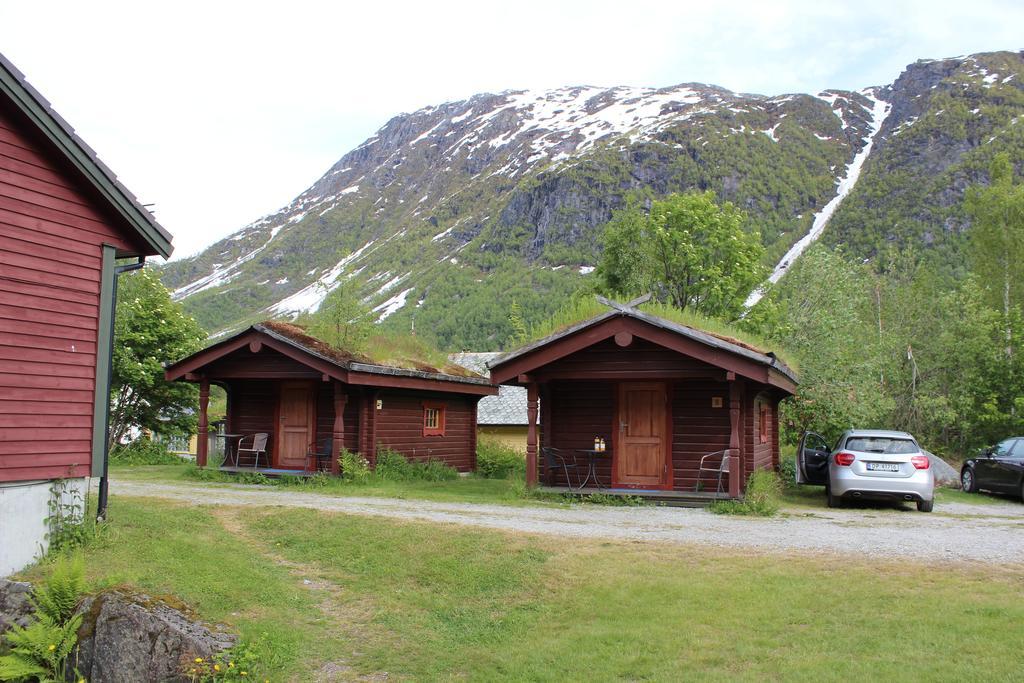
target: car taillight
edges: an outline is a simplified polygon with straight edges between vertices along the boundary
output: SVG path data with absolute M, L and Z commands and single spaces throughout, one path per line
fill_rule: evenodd
M 834 460 L 837 465 L 844 466 L 850 466 L 854 462 L 856 458 L 854 454 L 846 452 L 841 452 L 834 455 Z
M 911 462 L 916 469 L 921 470 L 928 469 L 930 466 L 930 461 L 928 457 L 923 455 L 917 455 L 911 457 Z

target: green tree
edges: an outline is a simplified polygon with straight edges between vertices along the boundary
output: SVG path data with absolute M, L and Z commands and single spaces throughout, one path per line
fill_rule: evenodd
M 200 349 L 206 337 L 205 331 L 173 301 L 155 273 L 145 269 L 120 277 L 115 324 L 115 340 L 112 363 L 110 434 L 110 447 L 122 441 L 132 428 L 146 429 L 159 434 L 187 434 L 195 430 L 196 422 L 197 390 L 192 384 L 165 380 L 163 364 L 182 358 Z
M 878 347 L 877 327 L 874 321 L 871 273 L 864 265 L 848 263 L 840 254 L 818 247 L 805 252 L 769 296 L 777 301 L 778 323 L 771 331 L 771 337 L 797 358 L 800 382 L 796 396 L 782 405 L 781 417 L 785 441 L 794 442 L 801 432 L 810 428 L 832 438 L 847 428 L 885 425 L 892 410 L 892 399 L 884 391 L 880 380 L 883 366 Z
M 605 230 L 603 255 L 598 267 L 599 286 L 609 293 L 624 295 L 652 292 L 661 300 L 683 310 L 689 309 L 706 316 L 735 319 L 743 312 L 742 304 L 751 290 L 761 281 L 763 270 L 760 260 L 764 252 L 758 233 L 743 231 L 744 214 L 729 202 L 719 205 L 712 191 L 701 193 L 672 194 L 663 200 L 653 202 L 647 215 L 635 207 L 616 214 Z
M 317 312 L 313 315 L 309 324 L 309 333 L 337 348 L 355 353 L 363 352 L 374 325 L 369 319 L 370 311 L 360 301 L 353 290 L 342 284 L 326 295 Z
M 974 186 L 967 190 L 965 208 L 973 220 L 969 236 L 972 269 L 989 292 L 993 305 L 1001 310 L 1004 318 L 1005 352 L 1009 358 L 1013 352 L 1012 327 L 1010 323 L 1013 308 L 1019 306 L 1024 289 L 1024 185 L 1015 184 L 1009 155 L 1005 152 L 995 155 L 990 167 L 990 183 L 988 187 Z

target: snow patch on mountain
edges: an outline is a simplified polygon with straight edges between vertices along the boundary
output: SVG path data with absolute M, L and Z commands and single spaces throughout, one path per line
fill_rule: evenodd
M 864 163 L 870 154 L 876 137 L 889 113 L 891 106 L 886 102 L 877 98 L 874 91 L 869 89 L 861 93 L 872 102 L 870 132 L 864 139 L 864 145 L 846 168 L 844 176 L 838 183 L 836 194 L 815 216 L 810 231 L 789 249 L 772 271 L 767 283 L 759 287 L 748 296 L 744 306 L 748 309 L 758 303 L 764 295 L 769 284 L 777 283 L 796 259 L 820 237 L 832 216 L 843 200 L 855 186 Z
M 406 305 L 408 294 L 413 291 L 416 287 L 410 287 L 387 300 L 381 304 L 373 308 L 371 312 L 380 313 L 377 322 L 381 322 Z
M 363 254 L 375 241 L 371 240 L 355 251 L 343 258 L 333 267 L 318 278 L 314 282 L 282 300 L 268 309 L 271 314 L 278 315 L 295 315 L 302 312 L 316 312 L 328 294 L 338 287 L 339 279 L 349 265 Z

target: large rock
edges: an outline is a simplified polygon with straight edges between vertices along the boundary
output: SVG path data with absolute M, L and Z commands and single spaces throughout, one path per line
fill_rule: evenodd
M 30 599 L 32 588 L 30 583 L 0 579 L 0 635 L 14 625 L 27 626 L 34 611 Z
M 155 597 L 123 589 L 115 589 L 87 598 L 77 611 L 84 616 L 79 632 L 79 644 L 71 656 L 70 668 L 94 683 L 134 683 L 142 681 L 187 681 L 191 679 L 182 673 L 196 657 L 207 658 L 234 645 L 238 638 L 218 626 L 212 627 L 200 622 L 186 605 L 170 597 Z

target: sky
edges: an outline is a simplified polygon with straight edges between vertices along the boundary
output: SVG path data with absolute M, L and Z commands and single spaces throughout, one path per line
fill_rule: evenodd
M 284 205 L 318 179 L 336 161 L 397 114 L 483 92 L 576 85 L 661 87 L 686 82 L 712 83 L 735 91 L 767 94 L 860 88 L 891 83 L 914 60 L 1024 47 L 1024 4 L 1019 0 L 835 1 L 831 0 L 632 1 L 396 2 L 281 2 L 177 1 L 172 3 L 79 1 L 18 2 L 0 0 L 0 48 L 123 181 L 175 236 L 175 258 L 185 257 Z

